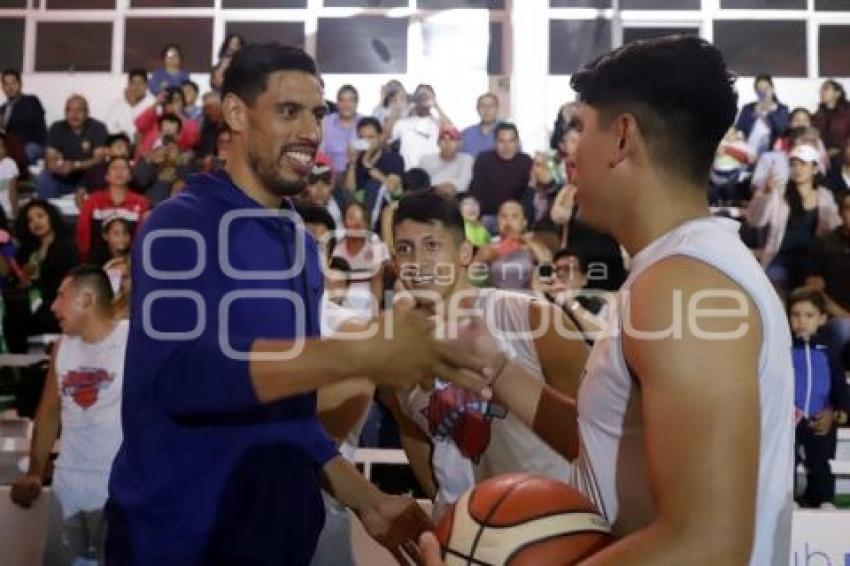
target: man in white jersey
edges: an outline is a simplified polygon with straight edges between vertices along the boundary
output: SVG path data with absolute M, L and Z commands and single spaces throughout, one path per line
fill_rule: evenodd
M 588 354 L 587 346 L 579 339 L 565 339 L 564 334 L 575 330 L 562 311 L 532 295 L 493 289 L 477 289 L 468 282 L 467 271 L 473 256 L 473 246 L 465 239 L 464 222 L 456 202 L 432 189 L 404 196 L 393 216 L 394 257 L 406 295 L 412 296 L 418 306 L 449 327 L 465 317 L 479 316 L 495 339 L 494 352 L 506 359 L 496 382 L 495 399 L 491 402 L 484 401 L 455 386 L 438 382 L 432 391 L 418 387 L 408 392 L 390 393 L 384 396 L 400 425 L 404 444 L 414 471 L 428 494 L 437 497 L 437 508 L 452 502 L 476 481 L 511 472 L 534 472 L 565 481 L 569 480 L 571 467 L 568 461 L 543 441 L 548 438 L 556 448 L 567 418 L 559 414 L 555 419 L 528 420 L 522 407 L 517 415 L 501 396 L 501 383 L 508 383 L 517 374 L 531 383 L 539 399 L 541 390 L 563 398 L 574 397 Z
M 702 39 L 677 37 L 630 44 L 596 61 L 572 77 L 571 83 L 581 102 L 576 121 L 581 133 L 574 161 L 583 222 L 613 235 L 632 256 L 631 274 L 621 289 L 605 335 L 597 339 L 577 396 L 581 451 L 575 465 L 575 484 L 593 499 L 620 539 L 584 564 L 785 565 L 789 564 L 793 457 L 793 377 L 790 353 L 791 341 L 782 306 L 756 260 L 739 240 L 737 223 L 709 217 L 705 190 L 715 149 L 736 114 L 737 98 L 720 52 Z M 434 538 L 425 534 L 421 545 L 435 565 Z
M 103 514 L 111 465 L 122 440 L 120 417 L 124 359 L 129 322 L 114 319 L 112 306 L 113 292 L 107 275 L 99 266 L 81 266 L 71 270 L 60 286 L 52 307 L 63 333 L 50 361 L 48 376 L 36 416 L 28 472 L 13 484 L 10 498 L 19 505 L 27 509 L 39 495 L 53 446 L 62 427 L 59 455 L 53 476 L 54 502 L 51 508 L 45 564 L 58 565 L 102 563 L 106 527 Z

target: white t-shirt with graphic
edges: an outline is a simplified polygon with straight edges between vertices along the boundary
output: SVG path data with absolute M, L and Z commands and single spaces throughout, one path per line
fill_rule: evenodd
M 103 508 L 107 500 L 109 475 L 113 461 L 122 442 L 121 407 L 125 355 L 129 324 L 127 320 L 119 321 L 110 335 L 100 342 L 91 344 L 79 337 L 63 336 L 59 344 L 56 359 L 56 374 L 61 405 L 61 420 L 62 430 L 59 455 L 54 476 L 54 489 L 61 503 L 66 518 L 80 511 L 91 511 Z

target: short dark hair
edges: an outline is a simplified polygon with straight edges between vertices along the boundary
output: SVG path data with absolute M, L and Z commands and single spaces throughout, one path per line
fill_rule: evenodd
M 491 92 L 486 92 L 478 97 L 476 104 L 477 105 L 479 105 L 484 99 L 489 98 L 493 99 L 498 106 L 499 102 L 499 99 L 497 95 Z
M 409 193 L 401 198 L 393 215 L 393 232 L 398 225 L 407 220 L 415 222 L 433 224 L 439 222 L 452 234 L 456 244 L 465 241 L 465 223 L 457 203 L 454 199 L 448 199 L 432 188 L 423 190 Z
M 105 146 L 108 147 L 118 141 L 122 141 L 126 143 L 129 149 L 131 145 L 130 139 L 127 134 L 123 133 L 124 132 L 120 132 L 115 134 L 110 134 L 107 138 Z
M 353 94 L 355 98 L 359 100 L 359 93 L 353 85 L 349 84 L 344 84 L 338 89 L 337 96 L 338 100 L 343 94 L 347 92 Z
M 199 88 L 198 84 L 193 81 L 189 79 L 182 81 L 181 86 L 181 87 L 188 86 L 192 88 L 195 92 L 197 95 L 199 92 Z
M 358 121 L 356 127 L 356 131 L 360 131 L 362 128 L 371 126 L 375 129 L 378 134 L 383 134 L 383 128 L 379 120 L 372 116 L 365 116 Z
M 0 78 L 4 78 L 10 76 L 14 77 L 19 83 L 22 82 L 21 73 L 17 69 L 7 68 L 2 71 L 2 76 Z
M 519 139 L 519 133 L 516 125 L 510 122 L 500 122 L 495 126 L 494 131 L 494 138 L 498 138 L 499 133 L 503 131 L 508 131 L 513 132 L 516 138 Z
M 431 187 L 431 178 L 427 171 L 421 168 L 415 167 L 405 172 L 402 176 L 402 185 L 403 191 L 407 192 L 427 189 Z
M 112 309 L 112 303 L 114 299 L 114 294 L 107 274 L 105 270 L 99 266 L 91 264 L 84 264 L 73 268 L 67 273 L 66 277 L 71 278 L 75 287 L 86 286 L 94 292 L 97 305 L 104 311 L 108 311 Z
M 146 69 L 139 67 L 131 69 L 128 73 L 128 82 L 135 77 L 139 77 L 147 82 L 148 78 L 148 74 Z
M 182 131 L 182 121 L 180 117 L 173 113 L 165 113 L 158 118 L 158 125 L 161 130 L 164 122 L 178 123 L 178 133 Z
M 554 254 L 552 262 L 554 264 L 559 260 L 566 257 L 575 257 L 578 263 L 579 269 L 582 273 L 586 273 L 588 266 L 588 258 L 587 254 L 577 247 L 567 247 L 559 250 Z
M 721 52 L 703 39 L 691 36 L 673 36 L 631 43 L 603 56 L 572 76 L 571 84 L 580 101 L 600 110 L 601 124 L 614 118 L 617 113 L 629 112 L 634 116 L 655 160 L 702 187 L 706 186 L 718 144 L 731 125 L 737 113 L 737 94 L 732 86 L 736 77 L 728 71 Z
M 182 91 L 182 88 L 177 86 L 169 86 L 164 89 L 166 96 L 166 103 L 170 103 L 173 102 L 174 97 L 179 97 L 185 106 L 185 97 Z
M 265 91 L 269 74 L 279 71 L 300 71 L 318 77 L 318 69 L 313 58 L 301 49 L 274 42 L 275 43 L 249 44 L 239 50 L 233 58 L 225 73 L 224 82 L 222 89 L 222 98 L 231 93 L 237 96 L 251 107 L 260 95 Z
M 295 205 L 295 210 L 299 215 L 305 224 L 318 224 L 323 225 L 331 232 L 336 231 L 336 223 L 331 215 L 325 207 L 303 202 L 300 202 Z
M 805 302 L 809 302 L 818 310 L 823 314 L 827 314 L 826 303 L 823 293 L 819 291 L 808 288 L 799 288 L 792 292 L 787 299 L 787 308 L 789 313 L 794 305 Z

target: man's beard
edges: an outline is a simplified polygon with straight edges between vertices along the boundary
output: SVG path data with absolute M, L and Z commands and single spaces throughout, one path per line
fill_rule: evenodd
M 259 179 L 265 188 L 275 194 L 282 197 L 296 195 L 304 190 L 307 184 L 307 176 L 296 180 L 286 180 L 280 173 L 278 163 L 271 163 L 263 158 L 260 153 L 251 149 L 249 152 L 249 166 L 254 173 Z

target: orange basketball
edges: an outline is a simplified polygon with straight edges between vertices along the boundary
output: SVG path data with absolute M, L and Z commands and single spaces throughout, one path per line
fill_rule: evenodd
M 599 551 L 613 540 L 610 527 L 597 511 L 593 503 L 573 488 L 557 480 L 534 474 L 510 474 L 489 479 L 466 493 L 444 513 L 435 531 L 441 545 L 446 566 L 472 565 L 481 566 L 561 566 L 578 562 Z

